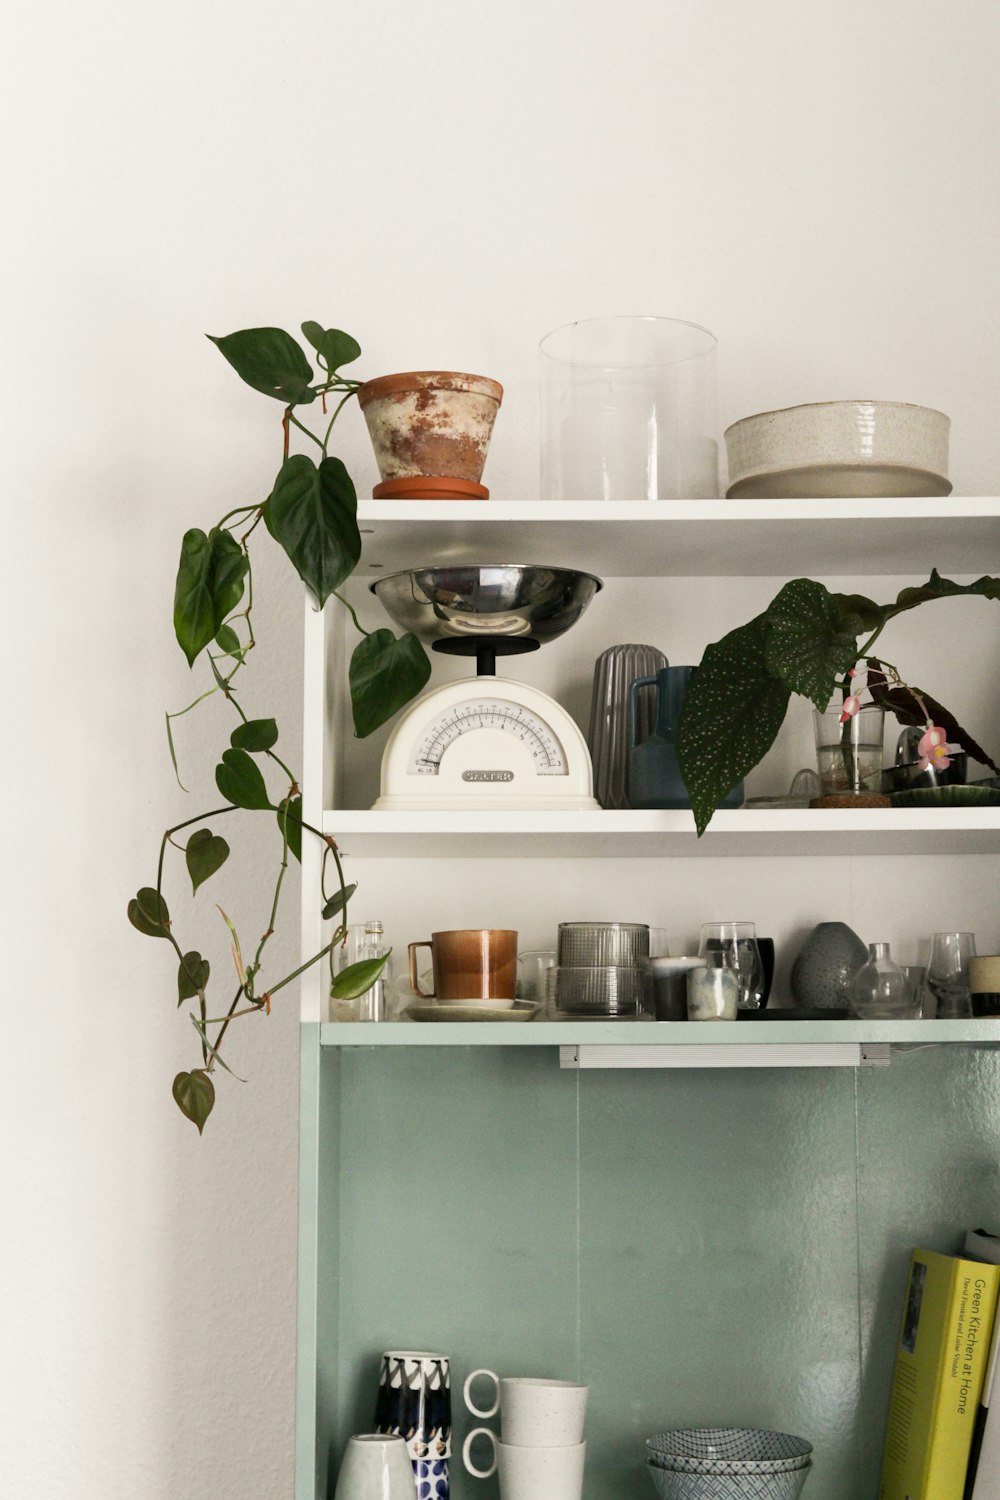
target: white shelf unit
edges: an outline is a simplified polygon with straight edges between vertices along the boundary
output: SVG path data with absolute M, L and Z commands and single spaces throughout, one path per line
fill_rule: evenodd
M 813 1500 L 874 1500 L 892 1343 L 911 1246 L 950 1249 L 967 1222 L 995 1222 L 1000 1192 L 1000 1019 L 957 1022 L 556 1023 L 369 1026 L 325 1023 L 322 965 L 304 974 L 297 1500 L 323 1500 L 346 1435 L 367 1425 L 372 1356 L 382 1346 L 447 1347 L 459 1372 L 479 1366 L 589 1380 L 587 1500 L 612 1500 L 645 1487 L 640 1440 L 670 1413 L 676 1426 L 728 1420 L 804 1432 L 816 1443 Z M 439 927 L 515 926 L 528 947 L 552 947 L 557 920 L 633 918 L 667 926 L 673 944 L 695 941 L 700 919 L 750 917 L 777 942 L 776 997 L 787 1004 L 790 954 L 814 922 L 835 917 L 899 950 L 934 930 L 964 926 L 1000 945 L 1000 809 L 865 812 L 747 809 L 717 814 L 700 841 L 687 813 L 373 813 L 382 736 L 352 740 L 345 667 L 354 640 L 343 610 L 306 611 L 305 817 L 336 840 L 358 889 L 351 919 L 380 914 L 397 949 Z M 362 563 L 347 587 L 367 629 L 390 623 L 364 587 L 381 573 L 447 561 L 542 561 L 598 572 L 606 588 L 566 638 L 517 663 L 517 672 L 560 699 L 585 731 L 594 656 L 616 640 L 648 640 L 682 662 L 763 607 L 787 578 L 802 575 L 882 599 L 938 570 L 961 581 L 1000 569 L 1000 499 L 660 503 L 631 504 L 361 502 Z M 914 633 L 925 679 L 967 724 L 967 704 L 986 708 L 982 743 L 1000 743 L 1000 635 L 990 601 L 975 601 L 969 616 L 974 651 L 954 648 L 965 600 Z M 303 952 L 321 947 L 316 839 L 304 845 Z M 419 1222 L 420 1297 L 401 1276 L 399 1254 Z M 772 766 L 772 793 L 805 756 L 803 733 Z M 475 1489 L 452 1459 L 453 1500 L 493 1499 L 489 1484 Z M 432 684 L 468 669 L 435 657 Z M 456 1452 L 469 1422 L 456 1401 Z M 445 1232 L 435 1237 L 428 1205 L 444 1214 Z

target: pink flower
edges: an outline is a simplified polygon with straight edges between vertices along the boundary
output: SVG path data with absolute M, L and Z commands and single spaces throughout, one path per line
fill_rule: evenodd
M 946 731 L 938 726 L 929 723 L 917 746 L 917 752 L 919 757 L 918 770 L 923 773 L 932 767 L 942 770 L 949 769 L 951 761 L 947 754 Z
M 842 710 L 839 721 L 841 724 L 845 723 L 851 718 L 857 714 L 860 708 L 860 700 L 857 694 L 853 694 L 844 699 Z

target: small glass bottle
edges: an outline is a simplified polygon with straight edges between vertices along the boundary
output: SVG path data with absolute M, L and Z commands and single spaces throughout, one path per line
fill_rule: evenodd
M 868 946 L 869 959 L 851 979 L 847 994 L 852 1013 L 860 1019 L 890 1019 L 914 1017 L 917 1013 L 917 1005 L 910 982 L 903 970 L 892 961 L 889 943 L 875 943 Z
M 373 985 L 358 998 L 358 1021 L 378 1022 L 388 1019 L 387 996 L 388 964 L 386 964 Z M 365 961 L 383 957 L 390 950 L 384 938 L 384 925 L 379 919 L 366 922 L 359 946 L 358 961 Z

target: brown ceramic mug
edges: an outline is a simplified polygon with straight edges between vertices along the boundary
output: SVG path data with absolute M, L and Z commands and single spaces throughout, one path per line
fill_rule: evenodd
M 413 991 L 424 999 L 436 999 L 441 1003 L 487 1000 L 505 1000 L 513 1003 L 516 993 L 518 932 L 504 929 L 476 929 L 434 932 L 431 939 L 408 944 L 410 985 Z M 433 976 L 433 988 L 429 993 L 420 987 L 416 951 L 423 947 L 430 948 Z

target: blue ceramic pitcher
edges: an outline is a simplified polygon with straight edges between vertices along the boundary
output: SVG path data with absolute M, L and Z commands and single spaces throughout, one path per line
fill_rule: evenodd
M 633 809 L 677 809 L 690 807 L 690 799 L 680 773 L 675 746 L 676 733 L 687 687 L 695 668 L 688 666 L 667 666 L 652 676 L 641 677 L 631 683 L 629 701 L 629 802 Z M 655 685 L 658 694 L 656 723 L 652 735 L 642 744 L 638 743 L 637 722 L 638 693 L 641 687 Z M 728 809 L 740 807 L 745 797 L 742 781 L 717 804 L 719 808 Z

